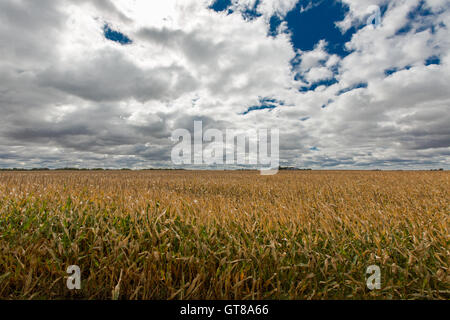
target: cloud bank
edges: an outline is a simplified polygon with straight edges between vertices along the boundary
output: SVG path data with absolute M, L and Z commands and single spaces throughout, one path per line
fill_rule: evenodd
M 411 0 L 385 1 L 381 0 L 305 1 L 241 0 L 225 1 L 215 8 L 216 1 L 182 0 L 153 1 L 139 0 L 54 1 L 2 0 L 0 7 L 0 167 L 83 167 L 132 168 L 171 167 L 170 155 L 172 147 L 171 132 L 178 128 L 189 128 L 195 120 L 203 119 L 205 127 L 248 129 L 279 127 L 281 164 L 302 167 L 336 169 L 404 168 L 408 169 L 449 168 L 450 152 L 450 36 L 450 3 L 443 0 Z M 331 49 L 337 38 L 317 37 L 311 49 L 303 50 L 299 41 L 310 32 L 294 25 L 293 19 L 304 19 L 326 5 L 341 7 L 343 17 L 331 25 L 343 36 L 340 50 Z M 375 27 L 365 23 L 374 5 L 381 7 L 382 25 Z

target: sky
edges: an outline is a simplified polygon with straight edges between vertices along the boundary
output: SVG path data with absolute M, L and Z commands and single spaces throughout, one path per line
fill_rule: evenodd
M 425 169 L 450 168 L 450 0 L 213 0 L 1 0 L 0 7 L 0 168 L 70 167 L 89 168 L 134 168 L 171 167 L 172 133 L 177 128 L 192 128 L 195 120 L 202 120 L 204 128 L 235 129 L 280 128 L 280 165 L 303 168 L 324 169 Z M 368 18 L 377 12 L 379 7 L 381 25 L 368 24 Z

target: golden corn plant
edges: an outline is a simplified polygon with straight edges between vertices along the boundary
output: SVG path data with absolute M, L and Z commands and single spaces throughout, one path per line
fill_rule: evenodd
M 0 172 L 0 299 L 438 299 L 450 299 L 449 240 L 449 172 L 387 172 L 337 171 L 281 172 L 274 176 L 261 176 L 255 171 L 224 172 L 216 171 L 143 171 L 65 172 L 52 171 L 48 172 Z M 377 264 L 381 269 L 381 289 L 370 291 L 366 285 L 366 267 Z M 81 290 L 68 290 L 66 268 L 75 264 L 81 268 Z

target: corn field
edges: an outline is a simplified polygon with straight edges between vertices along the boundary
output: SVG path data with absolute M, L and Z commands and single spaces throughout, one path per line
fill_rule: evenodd
M 255 171 L 105 171 L 100 172 L 52 171 L 48 172 L 0 172 L 0 299 L 245 299 L 450 299 L 449 172 L 301 171 L 281 172 L 274 176 L 261 176 Z M 381 290 L 369 290 L 366 285 L 366 268 L 375 264 L 381 268 Z M 81 271 L 81 290 L 69 290 L 66 285 L 69 265 L 78 265 Z

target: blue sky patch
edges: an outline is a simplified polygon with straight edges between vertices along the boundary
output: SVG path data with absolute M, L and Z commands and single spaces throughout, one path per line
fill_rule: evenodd
M 122 45 L 132 44 L 132 40 L 122 33 L 114 30 L 110 28 L 111 27 L 107 24 L 105 24 L 104 27 L 104 35 L 106 39 L 119 43 Z
M 368 87 L 368 84 L 366 83 L 359 83 L 357 84 L 352 86 L 341 90 L 336 94 L 339 96 L 348 92 L 355 90 L 355 89 L 366 88 Z
M 432 56 L 427 59 L 426 58 L 425 65 L 425 66 L 434 65 L 440 65 L 441 61 L 439 57 L 437 56 Z
M 394 67 L 389 69 L 386 69 L 384 72 L 385 76 L 391 76 L 391 75 L 396 73 L 400 71 L 407 70 L 411 69 L 411 67 L 412 66 L 408 65 L 403 68 L 398 68 Z
M 264 104 L 267 103 L 275 104 L 284 105 L 284 101 L 280 101 L 276 99 L 272 98 L 264 97 L 265 98 L 260 97 L 259 99 L 260 103 Z
M 277 31 L 279 26 L 281 25 L 282 21 L 278 15 L 274 15 L 270 18 L 270 22 L 269 35 L 271 36 L 275 36 L 279 33 Z
M 278 105 L 284 105 L 284 101 L 279 101 L 275 99 L 266 97 L 264 98 L 260 97 L 259 100 L 259 105 L 249 107 L 246 112 L 245 110 L 241 115 L 246 115 L 252 111 L 265 110 L 267 109 L 272 110 L 278 107 Z
M 409 20 L 415 20 L 421 17 L 425 17 L 428 16 L 433 15 L 433 12 L 427 7 L 426 2 L 427 1 L 422 0 L 415 8 L 408 13 L 408 16 Z
M 253 6 L 254 7 L 247 7 L 242 13 L 244 19 L 248 20 L 252 20 L 261 16 L 263 14 L 258 13 L 257 9 L 260 3 L 260 0 L 256 0 Z
M 435 31 L 435 26 L 426 18 L 433 15 L 434 15 L 424 0 L 422 0 L 414 9 L 409 12 L 407 16 L 408 22 L 401 28 L 396 32 L 396 36 L 408 33 L 412 31 L 414 26 L 412 22 L 419 22 L 422 24 L 414 31 L 417 33 L 429 29 L 434 33 Z
M 246 115 L 251 112 L 253 111 L 269 109 L 271 110 L 276 108 L 276 106 L 274 105 L 262 105 L 258 106 L 253 106 L 248 108 L 247 111 L 243 112 L 242 115 Z
M 389 76 L 397 72 L 398 72 L 398 68 L 390 68 L 392 69 L 388 69 L 384 71 L 384 74 L 387 76 Z
M 216 0 L 209 8 L 217 12 L 225 11 L 225 10 L 229 8 L 232 4 L 231 0 Z
M 288 28 L 292 35 L 292 42 L 295 49 L 299 49 L 303 51 L 309 51 L 313 50 L 317 43 L 323 39 L 327 41 L 327 51 L 331 54 L 336 54 L 343 57 L 349 54 L 345 47 L 345 43 L 351 40 L 352 35 L 357 31 L 354 27 L 350 28 L 345 34 L 342 34 L 340 29 L 334 24 L 343 20 L 349 10 L 347 6 L 340 1 L 330 0 L 313 1 L 311 0 L 300 0 L 294 9 L 287 14 L 286 19 Z M 302 11 L 302 7 L 306 9 Z
M 217 0 L 213 2 L 213 3 L 209 8 L 217 12 L 222 12 L 227 10 L 227 14 L 231 14 L 235 11 L 229 8 L 233 5 L 231 0 Z M 252 20 L 261 16 L 263 16 L 257 10 L 258 7 L 260 3 L 260 0 L 256 0 L 253 6 L 245 8 L 242 12 L 242 15 L 245 20 Z
M 323 80 L 310 84 L 312 85 L 306 86 L 304 86 L 299 89 L 300 92 L 314 91 L 317 87 L 321 86 L 325 86 L 328 87 L 337 83 L 338 83 L 338 80 L 334 78 L 332 79 Z
M 328 105 L 329 105 L 335 101 L 333 99 L 329 99 L 327 103 L 327 104 L 322 105 L 322 107 L 320 108 L 324 109 L 328 107 Z

